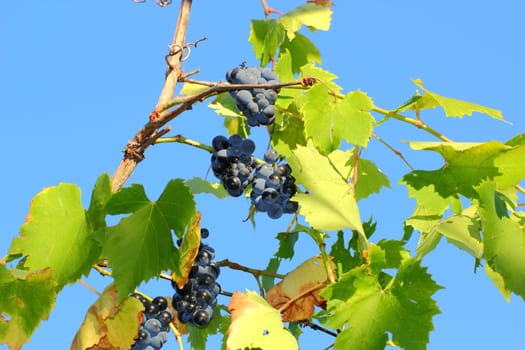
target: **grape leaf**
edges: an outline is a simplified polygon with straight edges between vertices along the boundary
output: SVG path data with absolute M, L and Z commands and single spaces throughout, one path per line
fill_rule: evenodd
M 117 290 L 113 284 L 106 288 L 102 294 L 88 310 L 82 324 L 77 332 L 71 346 L 71 350 L 98 349 L 102 350 L 123 349 L 128 349 L 135 343 L 134 339 L 137 335 L 141 321 L 139 317 L 141 312 L 144 308 L 142 304 L 137 298 L 131 297 L 126 298 L 119 302 Z
M 366 198 L 372 194 L 377 193 L 384 187 L 390 188 L 391 186 L 388 178 L 372 161 L 358 157 L 358 180 L 355 186 L 355 196 L 358 201 L 362 199 Z M 352 161 L 350 158 L 348 162 Z
M 494 163 L 501 174 L 495 177 L 496 184 L 498 189 L 502 190 L 514 187 L 514 186 L 522 181 L 525 177 L 525 158 L 525 137 L 521 137 L 519 136 L 507 141 L 506 145 L 513 147 L 495 158 Z M 525 134 L 520 135 L 524 136 Z
M 324 320 L 324 325 L 337 329 L 349 325 L 338 335 L 334 345 L 334 349 L 364 349 L 369 350 L 384 349 L 388 342 L 405 349 L 424 349 L 429 339 L 429 333 L 433 329 L 432 317 L 440 312 L 431 296 L 440 288 L 431 278 L 425 268 L 421 267 L 418 260 L 407 257 L 407 253 L 401 253 L 397 245 L 388 245 L 381 247 L 370 245 L 369 264 L 356 267 L 342 275 L 338 282 L 327 287 L 321 294 L 328 302 L 327 312 L 334 314 Z M 379 270 L 388 265 L 393 262 L 397 261 L 401 264 L 398 269 L 397 274 L 386 286 L 381 282 L 381 276 L 386 275 Z M 394 249 L 397 253 L 403 255 L 403 259 L 387 259 L 383 249 Z
M 294 40 L 296 33 L 303 25 L 307 26 L 310 30 L 320 30 L 327 31 L 330 27 L 332 11 L 328 7 L 319 6 L 315 4 L 308 3 L 299 6 L 282 16 L 279 20 L 282 25 L 286 30 L 286 33 L 289 40 Z
M 106 207 L 107 203 L 110 198 L 112 194 L 111 187 L 111 181 L 109 176 L 106 172 L 98 178 L 92 193 L 90 204 L 89 208 L 86 214 L 87 221 L 91 231 L 95 231 L 106 227 L 106 223 L 105 218 L 107 214 Z
M 321 256 L 316 256 L 307 260 L 290 272 L 277 284 L 267 291 L 266 298 L 269 304 L 278 309 L 289 303 L 292 299 L 297 299 L 282 311 L 282 320 L 288 322 L 292 322 L 310 319 L 314 311 L 314 305 L 319 306 L 324 305 L 325 301 L 319 296 L 319 292 L 324 283 L 328 282 L 327 268 L 325 267 Z M 335 270 L 335 264 L 331 261 L 329 261 L 331 271 Z
M 296 243 L 298 239 L 299 234 L 296 230 L 291 232 L 282 232 L 277 235 L 276 239 L 279 240 L 279 248 L 275 255 L 277 257 L 285 259 L 289 259 L 293 258 L 294 254 L 294 248 Z
M 373 100 L 364 93 L 360 91 L 356 91 L 347 93 L 342 100 L 336 104 L 333 117 L 333 143 L 338 146 L 342 139 L 355 145 L 366 147 L 370 138 L 373 127 L 374 119 L 370 111 L 373 107 Z
M 309 63 L 316 63 L 321 64 L 321 54 L 317 47 L 305 36 L 300 33 L 296 32 L 294 37 L 291 41 L 287 38 L 285 39 L 280 48 L 279 61 L 284 52 L 288 52 L 291 56 L 291 72 L 295 73 L 299 73 L 301 67 Z
M 120 299 L 132 292 L 137 285 L 157 275 L 163 270 L 177 268 L 178 252 L 174 245 L 172 237 L 172 229 L 180 236 L 195 213 L 195 203 L 189 190 L 180 179 L 169 181 L 156 203 L 148 200 L 141 185 L 134 185 L 128 188 L 123 188 L 112 197 L 108 204 L 108 213 L 121 214 L 131 212 L 132 214 L 120 220 L 119 224 L 107 228 L 103 254 L 109 261 L 120 297 Z
M 281 260 L 281 258 L 273 257 L 269 260 L 269 261 L 265 269 L 265 271 L 271 272 L 276 274 L 280 266 Z M 264 289 L 268 290 L 275 285 L 275 277 L 267 275 L 263 275 L 262 277 L 261 275 L 261 283 Z
M 363 233 L 361 221 L 352 186 L 348 181 L 344 170 L 345 164 L 338 164 L 333 162 L 330 157 L 320 154 L 309 140 L 307 147 L 299 146 L 293 151 L 293 155 L 288 160 L 298 183 L 302 184 L 308 189 L 309 193 L 296 193 L 293 198 L 301 204 L 300 212 L 311 225 L 319 230 L 336 230 L 350 228 Z M 337 153 L 342 151 L 333 151 Z
M 282 24 L 276 20 L 272 19 L 273 20 L 252 20 L 251 22 L 250 33 L 248 41 L 252 44 L 255 55 L 261 62 L 261 66 L 265 66 L 276 54 L 279 47 L 283 42 L 285 37 L 285 30 Z
M 249 134 L 249 129 L 247 126 L 246 118 L 240 113 L 232 96 L 228 93 L 221 93 L 207 106 L 212 109 L 219 115 L 224 116 L 224 125 L 229 134 L 230 135 L 234 134 L 238 134 L 244 138 L 246 138 Z
M 397 108 L 397 111 L 402 111 L 410 109 L 417 110 L 431 109 L 438 107 L 442 107 L 447 117 L 455 117 L 472 116 L 473 111 L 485 114 L 497 120 L 505 121 L 502 115 L 501 111 L 477 104 L 457 99 L 441 96 L 424 88 L 421 79 L 414 79 L 413 83 L 424 92 L 424 95 L 416 94 L 408 101 L 401 106 Z
M 302 113 L 305 126 L 305 133 L 306 137 L 311 137 L 317 147 L 324 153 L 328 153 L 332 150 L 338 148 L 342 140 L 361 146 L 366 146 L 369 140 L 373 127 L 374 119 L 369 110 L 373 107 L 372 100 L 365 94 L 359 91 L 351 92 L 344 96 L 343 100 L 335 100 L 323 84 L 317 84 L 306 92 L 306 103 L 300 108 Z
M 478 220 L 475 219 L 466 215 L 454 215 L 443 220 L 436 228 L 437 231 L 445 236 L 449 242 L 472 255 L 474 257 L 479 259 L 482 257 L 483 247 L 479 233 L 480 231 L 480 226 Z
M 187 284 L 189 277 L 189 273 L 198 253 L 201 241 L 201 233 L 200 222 L 201 216 L 199 212 L 197 214 L 188 226 L 187 230 L 183 236 L 181 244 L 179 248 L 179 260 L 177 268 L 175 268 L 172 274 L 173 281 L 175 281 L 178 287 L 182 289 Z
M 499 142 L 493 141 L 482 143 L 429 142 L 409 142 L 410 148 L 417 150 L 429 150 L 440 153 L 446 163 L 440 169 L 431 171 L 416 170 L 404 176 L 403 181 L 418 190 L 433 183 L 436 191 L 441 197 L 446 198 L 452 195 L 461 194 L 470 198 L 475 198 L 477 194 L 474 189 L 474 186 L 479 185 L 483 179 L 492 179 L 500 174 L 499 180 L 505 179 L 506 175 L 500 173 L 495 163 L 494 159 L 503 153 L 511 147 Z
M 28 272 L 16 269 L 8 270 L 2 263 L 0 265 L 0 344 L 6 344 L 12 349 L 20 349 L 29 339 L 42 320 L 48 317 L 52 309 L 55 302 L 57 291 L 57 282 L 51 269 L 46 269 Z
M 93 263 L 98 259 L 100 249 L 97 243 L 90 238 L 90 232 L 86 218 L 86 213 L 82 206 L 80 189 L 76 185 L 63 183 L 56 186 L 47 188 L 43 190 L 33 198 L 27 218 L 20 230 L 20 235 L 14 239 L 8 253 L 10 259 L 15 257 L 26 256 L 23 268 L 35 271 L 50 267 L 58 283 L 58 288 L 62 288 L 65 284 L 76 281 L 82 275 L 89 272 Z
M 482 224 L 484 250 L 483 255 L 493 271 L 500 274 L 504 281 L 505 289 L 511 291 L 525 299 L 525 231 L 518 221 L 514 217 L 498 216 L 495 205 L 495 183 L 486 181 L 476 188 L 479 195 L 480 206 L 479 211 Z
M 297 148 L 298 145 L 306 145 L 306 142 L 304 134 L 304 125 L 301 119 L 296 117 L 290 116 L 287 121 L 287 125 L 283 128 L 279 126 L 275 126 L 275 129 L 272 135 L 272 144 L 275 150 L 281 155 L 287 157 L 291 155 L 293 150 Z
M 191 193 L 195 194 L 206 193 L 212 194 L 221 199 L 224 199 L 228 197 L 228 194 L 224 187 L 221 183 L 215 183 L 207 181 L 197 177 L 195 177 L 185 181 L 185 185 L 189 187 Z
M 231 323 L 228 329 L 227 346 L 227 350 L 235 350 L 249 348 L 274 349 L 284 349 L 291 350 L 298 349 L 298 345 L 294 336 L 283 326 L 279 311 L 270 306 L 263 298 L 253 291 L 248 291 L 245 293 L 237 292 L 232 296 L 228 308 L 231 313 Z
M 190 82 L 184 82 L 182 88 L 180 92 L 180 95 L 193 96 L 198 94 L 208 89 L 209 89 L 209 87 L 204 85 L 192 83 Z

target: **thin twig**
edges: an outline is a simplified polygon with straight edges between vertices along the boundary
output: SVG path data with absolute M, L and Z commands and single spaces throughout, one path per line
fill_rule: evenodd
M 447 137 L 436 130 L 430 127 L 425 123 L 423 121 L 405 116 L 395 112 L 391 111 L 376 106 L 372 108 L 372 111 L 404 122 L 412 125 L 427 132 L 441 140 L 447 142 L 454 142 Z
M 401 159 L 408 167 L 412 172 L 414 169 L 411 165 L 406 159 L 401 152 L 397 150 L 394 148 L 375 133 L 371 133 L 373 134 L 371 136 L 381 143 L 390 150 L 396 155 L 401 158 Z
M 313 330 L 317 330 L 325 333 L 334 337 L 337 337 L 338 333 L 339 332 L 335 332 L 316 324 L 309 321 L 310 320 L 305 320 L 307 321 L 302 322 L 303 325 L 313 329 Z
M 222 267 L 224 266 L 232 269 L 237 270 L 243 271 L 257 276 L 266 276 L 283 279 L 285 276 L 281 274 L 274 273 L 269 271 L 256 269 L 248 267 L 228 260 L 227 258 L 216 263 L 218 267 L 219 266 Z
M 197 141 L 186 138 L 181 135 L 177 135 L 173 137 L 169 137 L 161 138 L 157 139 L 155 143 L 157 144 L 160 143 L 180 143 L 189 145 L 210 152 L 208 153 L 213 153 L 214 151 L 213 147 L 201 143 Z
M 78 282 L 84 286 L 88 289 L 95 294 L 100 297 L 101 295 L 102 294 L 95 289 L 95 288 L 90 285 L 85 281 L 81 279 L 77 279 L 77 283 Z

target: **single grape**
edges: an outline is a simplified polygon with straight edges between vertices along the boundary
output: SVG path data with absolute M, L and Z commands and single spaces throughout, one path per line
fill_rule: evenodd
M 205 239 L 209 237 L 209 230 L 205 228 L 201 228 L 200 234 L 201 232 L 201 238 L 204 238 Z
M 213 147 L 215 151 L 226 149 L 229 147 L 229 143 L 227 138 L 225 136 L 219 135 L 215 137 L 214 137 L 212 141 L 212 147 Z
M 152 304 L 156 305 L 158 309 L 158 311 L 162 311 L 166 309 L 168 305 L 168 302 L 166 298 L 161 296 L 157 296 L 159 297 L 155 297 L 152 301 Z
M 213 309 L 209 308 L 205 309 L 202 309 L 195 312 L 194 313 L 192 317 L 192 323 L 198 327 L 202 328 L 208 325 L 210 321 L 213 316 Z

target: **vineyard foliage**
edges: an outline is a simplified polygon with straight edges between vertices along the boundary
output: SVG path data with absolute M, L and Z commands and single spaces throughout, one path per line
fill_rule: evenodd
M 275 105 L 276 122 L 267 128 L 270 144 L 291 167 L 298 189 L 292 199 L 300 204 L 297 218 L 290 214 L 291 225 L 275 236 L 280 245 L 263 274 L 261 293 L 237 291 L 228 305 L 216 305 L 213 322 L 205 329 L 173 322 L 176 338 L 186 337 L 194 349 L 205 349 L 208 335 L 222 333 L 226 349 L 298 349 L 299 325 L 308 322 L 335 334 L 334 349 L 383 349 L 388 343 L 406 349 L 424 349 L 428 344 L 434 316 L 441 312 L 433 296 L 441 287 L 427 270 L 424 257 L 435 248 L 442 237 L 474 259 L 478 268 L 482 266 L 506 300 L 512 293 L 525 300 L 525 215 L 517 201 L 525 192 L 522 185 L 525 174 L 525 133 L 508 140 L 481 142 L 454 142 L 425 123 L 425 111 L 440 108 L 444 117 L 485 116 L 506 122 L 499 110 L 435 93 L 418 79 L 414 80 L 417 92 L 391 110 L 381 108 L 365 91 L 346 91 L 336 83 L 337 75 L 322 68 L 321 53 L 308 36 L 330 29 L 332 8 L 324 1 L 302 5 L 274 19 L 252 20 L 248 39 L 261 66 L 273 66 L 282 83 L 297 81 L 297 85 L 281 86 Z M 106 272 L 109 286 L 89 310 L 76 336 L 71 335 L 73 349 L 131 347 L 139 326 L 140 303 L 130 297 L 141 283 L 165 275 L 182 287 L 186 282 L 199 245 L 200 215 L 196 194 L 204 193 L 226 199 L 227 195 L 221 185 L 211 178 L 171 179 L 157 199 L 148 198 L 143 186 L 135 183 L 112 193 L 110 176 L 104 173 L 96 181 L 88 208 L 82 206 L 80 187 L 67 183 L 45 188 L 33 198 L 25 221 L 0 265 L 0 341 L 13 349 L 21 348 L 50 313 L 62 288 L 92 273 Z M 405 123 L 421 129 L 432 141 L 425 142 L 407 141 L 413 152 L 434 152 L 442 158 L 442 166 L 432 170 L 412 169 L 399 182 L 408 190 L 407 206 L 415 200 L 414 213 L 405 219 L 405 230 L 388 239 L 374 240 L 375 223 L 362 221 L 359 202 L 400 180 L 383 173 L 365 151 L 376 127 L 388 123 Z M 205 96 L 211 110 L 224 120 L 224 128 L 215 133 L 249 137 L 251 128 L 227 90 Z M 319 253 L 281 278 L 273 276 L 282 261 L 293 257 L 300 241 L 312 239 L 319 248 Z M 207 90 L 195 80 L 185 82 L 179 100 Z M 419 238 L 416 250 L 410 252 L 405 243 L 415 234 Z M 193 143 L 204 152 L 210 152 L 209 139 Z M 271 220 L 265 216 L 250 216 L 251 221 Z M 332 245 L 325 244 L 328 236 L 338 237 Z M 108 224 L 113 217 L 119 218 L 115 225 Z M 250 200 L 237 198 L 249 207 Z

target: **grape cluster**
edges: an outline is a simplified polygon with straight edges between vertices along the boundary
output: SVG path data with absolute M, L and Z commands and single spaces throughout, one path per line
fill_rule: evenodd
M 215 151 L 212 155 L 211 160 L 211 167 L 216 177 L 220 179 L 224 187 L 230 195 L 236 197 L 241 196 L 245 188 L 250 184 L 253 179 L 252 171 L 256 164 L 252 154 L 255 149 L 255 143 L 249 139 L 244 139 L 240 136 L 236 134 L 227 138 L 221 135 L 215 137 L 212 141 L 212 145 Z
M 235 100 L 238 108 L 247 118 L 247 123 L 251 126 L 268 125 L 273 123 L 275 119 L 275 103 L 279 90 L 258 88 L 251 88 L 232 91 L 230 93 Z M 236 84 L 271 84 L 278 83 L 279 79 L 275 72 L 270 68 L 252 67 L 246 67 L 242 65 L 231 70 L 226 73 L 226 78 L 229 83 Z
M 183 323 L 190 323 L 200 328 L 207 326 L 213 317 L 214 313 L 213 308 L 217 302 L 217 295 L 221 292 L 221 287 L 216 281 L 220 271 L 219 267 L 214 263 L 215 251 L 211 246 L 201 242 L 198 253 L 189 273 L 189 280 L 183 288 L 179 288 L 173 281 L 172 285 L 176 292 L 173 296 L 172 302 L 178 314 L 179 321 Z M 208 230 L 203 228 L 201 231 L 201 237 L 206 238 L 209 234 Z
M 298 208 L 298 203 L 289 199 L 296 193 L 295 179 L 291 174 L 291 167 L 287 164 L 277 164 L 279 157 L 278 153 L 272 149 L 268 149 L 264 155 L 264 163 L 258 165 L 255 170 L 255 174 L 252 186 L 252 191 L 250 197 L 257 211 L 266 212 L 269 217 L 273 219 L 277 219 L 285 213 L 295 213 Z
M 168 302 L 166 298 L 161 296 L 154 298 L 150 303 L 146 298 L 139 294 L 136 293 L 132 295 L 140 300 L 144 306 L 142 321 L 135 344 L 132 346 L 132 350 L 159 350 L 168 339 L 169 325 L 173 319 L 173 313 L 168 307 Z

